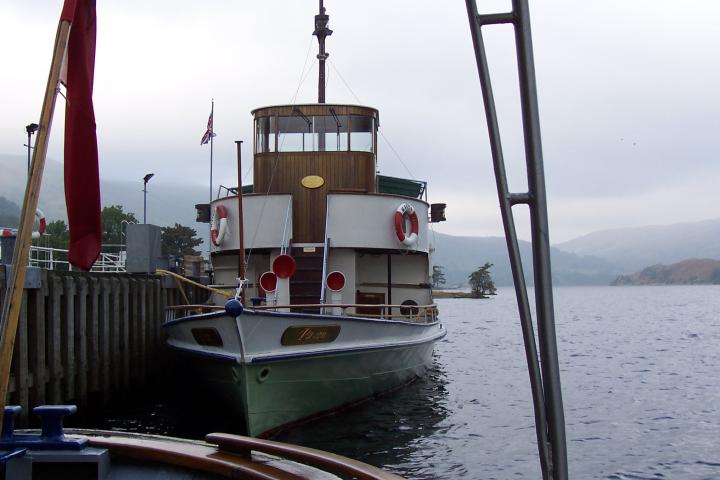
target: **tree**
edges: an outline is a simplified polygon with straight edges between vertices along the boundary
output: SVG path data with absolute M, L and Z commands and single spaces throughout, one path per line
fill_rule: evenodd
M 445 276 L 443 271 L 445 267 L 437 265 L 434 265 L 432 275 L 432 284 L 433 288 L 439 288 L 444 285 L 445 285 L 446 281 Z
M 51 248 L 60 249 L 68 249 L 69 243 L 69 232 L 67 226 L 63 220 L 57 220 L 47 224 L 45 235 L 47 238 L 47 246 Z
M 122 233 L 125 229 L 124 223 L 138 223 L 138 221 L 132 212 L 124 212 L 122 205 L 112 205 L 114 206 L 104 207 L 101 213 L 103 228 L 103 244 L 119 245 L 124 243 Z
M 202 239 L 196 238 L 197 233 L 195 229 L 177 223 L 172 227 L 162 227 L 162 251 L 164 255 L 198 255 L 201 253 L 193 248 L 202 243 Z
M 490 274 L 490 268 L 494 265 L 486 261 L 486 263 L 468 276 L 471 289 L 471 296 L 474 298 L 488 298 L 489 295 L 496 295 L 496 288 Z

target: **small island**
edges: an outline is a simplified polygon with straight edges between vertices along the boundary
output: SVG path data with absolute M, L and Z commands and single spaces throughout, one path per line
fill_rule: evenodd
M 489 296 L 498 294 L 489 270 L 493 267 L 492 263 L 487 262 L 469 275 L 468 279 L 471 290 L 471 292 L 435 290 L 446 283 L 445 282 L 442 266 L 434 266 L 432 278 L 433 282 L 433 294 L 434 298 L 472 298 L 487 299 Z
M 689 259 L 669 265 L 654 265 L 632 274 L 619 276 L 610 284 L 614 286 L 633 285 L 699 285 L 720 284 L 720 260 L 710 259 Z

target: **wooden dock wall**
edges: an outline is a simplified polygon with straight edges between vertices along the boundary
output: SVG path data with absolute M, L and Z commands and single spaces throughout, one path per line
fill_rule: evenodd
M 23 416 L 19 420 L 23 423 L 32 407 L 43 404 L 73 403 L 83 407 L 92 399 L 93 406 L 105 404 L 111 397 L 138 386 L 158 373 L 165 364 L 161 327 L 166 306 L 186 303 L 175 284 L 155 275 L 139 274 L 67 272 L 40 270 L 35 272 L 36 281 L 24 290 L 22 309 L 15 343 L 8 403 L 23 406 Z M 203 302 L 206 297 L 200 288 L 187 288 L 186 293 L 192 302 Z M 0 287 L 5 285 L 6 269 L 0 265 Z M 4 288 L 0 288 L 0 305 L 4 298 Z

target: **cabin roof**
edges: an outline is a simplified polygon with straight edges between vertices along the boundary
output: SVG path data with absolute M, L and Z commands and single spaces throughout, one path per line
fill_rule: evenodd
M 305 107 L 331 107 L 344 108 L 370 110 L 370 111 L 374 112 L 375 116 L 379 116 L 379 112 L 378 109 L 371 107 L 362 105 L 348 104 L 322 103 L 304 103 L 300 104 L 292 104 L 270 105 L 253 109 L 250 113 L 254 116 L 259 112 L 266 110 L 280 110 L 297 108 L 301 109 Z
M 415 198 L 420 198 L 424 195 L 427 183 L 423 181 L 407 179 L 396 177 L 377 175 L 378 185 L 378 192 L 382 193 L 398 195 Z M 242 194 L 249 194 L 254 193 L 253 186 L 251 183 L 250 185 L 243 185 L 242 190 Z M 231 189 L 235 194 L 237 189 Z

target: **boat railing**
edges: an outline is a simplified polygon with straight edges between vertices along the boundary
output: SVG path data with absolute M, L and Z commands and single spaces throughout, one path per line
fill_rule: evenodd
M 258 305 L 247 308 L 256 311 L 309 311 L 319 312 L 328 315 L 348 316 L 358 318 L 366 318 L 401 321 L 407 321 L 417 323 L 434 323 L 438 317 L 438 309 L 435 304 L 410 306 L 406 305 L 376 304 L 293 304 L 289 305 Z M 167 307 L 165 311 L 165 322 L 193 315 L 216 312 L 225 310 L 223 306 L 211 305 L 178 305 Z

